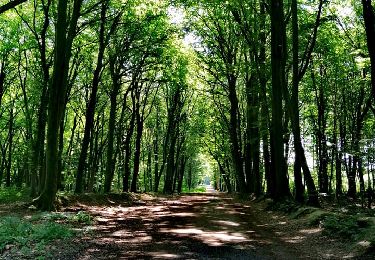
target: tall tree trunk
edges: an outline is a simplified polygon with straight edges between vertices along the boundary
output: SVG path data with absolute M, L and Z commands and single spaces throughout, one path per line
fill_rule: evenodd
M 228 79 L 228 86 L 229 94 L 228 96 L 230 104 L 229 132 L 231 143 L 231 150 L 233 169 L 235 170 L 235 174 L 239 187 L 239 191 L 243 193 L 246 192 L 246 183 L 243 170 L 243 161 L 240 143 L 239 137 L 238 120 L 238 100 L 236 90 L 237 80 L 234 75 L 229 75 L 227 81 Z
M 32 171 L 31 182 L 31 196 L 34 197 L 39 193 L 43 191 L 45 182 L 45 149 L 44 145 L 45 141 L 45 135 L 47 120 L 48 97 L 49 95 L 48 88 L 50 77 L 50 65 L 47 60 L 47 56 L 46 49 L 47 32 L 50 22 L 49 13 L 52 0 L 47 0 L 47 2 L 42 2 L 43 8 L 44 17 L 42 29 L 39 37 L 38 46 L 40 57 L 41 68 L 43 75 L 42 89 L 39 104 L 38 113 L 38 117 L 36 135 L 35 141 L 33 149 L 33 157 L 34 163 Z
M 63 169 L 63 157 L 64 143 L 63 143 L 65 124 L 65 120 L 61 120 L 60 124 L 59 137 L 58 159 L 58 164 L 57 183 L 57 188 L 58 190 L 62 190 L 64 188 L 63 183 L 63 179 L 64 177 L 62 173 Z
M 178 179 L 177 192 L 178 193 L 180 194 L 182 191 L 183 178 L 184 176 L 185 168 L 187 160 L 186 156 L 183 156 L 181 159 L 181 161 L 180 166 Z
M 113 58 L 111 58 L 110 65 L 111 74 L 112 80 L 112 90 L 110 96 L 110 115 L 108 129 L 108 135 L 107 156 L 106 171 L 104 187 L 104 191 L 107 192 L 111 191 L 111 186 L 114 174 L 115 167 L 114 166 L 114 155 L 113 157 L 114 149 L 114 138 L 116 118 L 117 104 L 117 97 L 121 87 L 120 78 L 116 70 Z M 126 95 L 125 98 L 126 100 Z
M 282 199 L 290 196 L 289 186 L 286 171 L 286 164 L 283 152 L 283 138 L 281 130 L 283 127 L 282 120 L 283 116 L 282 103 L 282 95 L 283 89 L 286 83 L 285 76 L 285 66 L 287 50 L 286 49 L 286 32 L 284 18 L 284 7 L 283 0 L 275 0 L 271 2 L 271 7 L 270 11 L 271 15 L 271 56 L 272 78 L 272 114 L 271 137 L 271 159 L 272 167 L 271 172 L 275 185 L 271 195 L 275 199 Z
M 82 193 L 83 189 L 83 181 L 88 149 L 90 141 L 92 129 L 93 129 L 94 125 L 95 110 L 97 101 L 97 94 L 98 88 L 100 81 L 100 77 L 103 65 L 103 60 L 105 48 L 105 27 L 106 19 L 107 1 L 102 1 L 101 14 L 99 36 L 99 48 L 96 67 L 94 73 L 92 83 L 92 88 L 89 101 L 86 112 L 86 117 L 84 133 L 77 171 L 76 180 L 76 184 L 75 193 Z
M 266 181 L 267 185 L 267 194 L 270 195 L 274 185 L 273 180 L 271 177 L 271 163 L 269 146 L 270 122 L 270 117 L 269 106 L 267 96 L 267 89 L 266 50 L 266 43 L 267 39 L 266 32 L 266 26 L 265 22 L 266 18 L 266 5 L 265 0 L 259 0 L 260 10 L 260 32 L 259 37 L 260 41 L 259 58 L 259 81 L 260 87 L 261 109 L 261 130 L 262 146 L 263 154 L 264 170 L 264 174 Z
M 159 137 L 160 121 L 159 117 L 160 117 L 159 113 L 159 109 L 157 106 L 156 117 L 156 127 L 154 131 L 154 135 L 155 139 L 153 141 L 154 161 L 154 192 L 158 192 L 160 178 L 159 175 Z
M 69 29 L 67 35 L 67 1 L 63 0 L 59 0 L 57 6 L 57 21 L 56 25 L 54 65 L 52 79 L 50 87 L 49 100 L 49 104 L 55 104 L 48 107 L 48 127 L 47 138 L 46 161 L 46 179 L 45 186 L 41 194 L 34 202 L 40 210 L 52 210 L 54 207 L 54 203 L 57 190 L 57 173 L 58 169 L 57 165 L 58 157 L 58 147 L 59 127 L 62 117 L 65 104 L 67 86 L 69 67 L 69 63 L 71 56 L 72 43 L 76 33 L 76 29 L 81 7 L 82 0 L 74 0 L 72 14 L 69 24 Z
M 11 185 L 11 175 L 12 161 L 13 147 L 14 127 L 14 99 L 10 108 L 9 128 L 8 135 L 8 153 L 7 166 L 6 183 L 6 187 L 10 187 Z
M 140 102 L 140 89 L 139 89 L 137 90 L 136 91 L 136 97 L 137 101 L 135 115 L 136 113 L 136 126 L 137 126 L 135 143 L 134 162 L 133 173 L 131 185 L 131 192 L 136 192 L 137 190 L 137 183 L 139 172 L 140 165 L 141 145 L 144 124 L 143 126 L 143 115 L 141 115 Z
M 301 67 L 299 60 L 299 39 L 298 16 L 298 7 L 297 0 L 292 0 L 291 6 L 292 24 L 292 42 L 293 68 L 292 91 L 290 102 L 289 101 L 289 95 L 287 89 L 285 89 L 285 98 L 289 111 L 291 119 L 295 155 L 294 170 L 294 178 L 296 190 L 296 200 L 299 202 L 304 202 L 304 186 L 302 180 L 301 168 L 308 191 L 308 199 L 307 204 L 315 206 L 319 206 L 318 195 L 313 178 L 312 178 L 311 173 L 306 160 L 305 151 L 302 144 L 300 124 L 299 105 L 299 84 L 305 74 L 310 63 L 311 57 L 316 41 L 318 28 L 320 24 L 321 13 L 323 5 L 323 1 L 320 1 L 316 20 L 312 34 L 305 51 L 305 54 L 301 62 Z
M 372 0 L 362 0 L 363 10 L 363 16 L 365 24 L 365 28 L 367 37 L 367 45 L 369 53 L 371 64 L 371 78 L 372 92 L 373 100 L 375 100 L 375 13 L 374 8 L 372 5 Z
M 129 128 L 128 128 L 126 137 L 124 143 L 124 149 L 125 153 L 124 166 L 123 187 L 123 192 L 128 192 L 129 190 L 129 180 L 131 172 L 130 162 L 132 153 L 131 150 L 131 143 L 134 131 L 135 126 L 136 114 L 136 100 L 134 94 L 134 89 L 131 93 L 133 107 L 132 112 L 131 118 L 129 124 Z
M 293 82 L 291 99 L 291 103 L 293 114 L 291 117 L 292 119 L 292 129 L 294 138 L 293 138 L 295 150 L 294 175 L 295 193 L 295 197 L 296 201 L 301 203 L 304 202 L 304 186 L 302 181 L 301 164 L 301 160 L 300 155 L 296 147 L 301 146 L 299 114 L 298 99 L 299 78 L 298 80 L 299 68 L 299 46 L 298 19 L 298 15 L 297 0 L 292 0 L 291 6 L 292 22 L 292 36 L 293 68 Z
M 175 151 L 177 140 L 178 130 L 177 128 L 173 129 L 171 135 L 172 135 L 171 140 L 168 151 L 167 158 L 166 176 L 164 186 L 163 192 L 166 194 L 172 194 L 173 192 L 173 183 L 175 170 Z M 177 122 L 176 126 L 178 129 L 178 124 Z M 177 119 L 173 119 L 171 120 L 175 120 Z

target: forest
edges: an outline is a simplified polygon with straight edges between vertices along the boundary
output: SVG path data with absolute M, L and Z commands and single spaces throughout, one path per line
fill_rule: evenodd
M 97 208 L 123 205 L 123 209 L 146 226 L 144 217 L 157 207 L 167 218 L 168 212 L 175 217 L 168 222 L 169 228 L 179 228 L 179 222 L 187 228 L 197 225 L 203 229 L 210 218 L 219 226 L 233 220 L 228 214 L 233 209 L 237 218 L 260 219 L 270 207 L 274 216 L 285 217 L 292 213 L 296 219 L 306 218 L 318 225 L 323 236 L 327 236 L 327 230 L 363 244 L 372 259 L 375 249 L 375 4 L 370 0 L 203 0 L 0 0 L 0 259 L 35 259 L 37 253 L 30 249 L 49 239 L 81 239 L 69 226 L 97 225 L 110 230 L 110 218 Z M 255 257 L 297 259 L 306 257 L 272 238 L 278 227 L 263 231 L 253 223 L 237 232 L 253 229 L 270 239 L 270 243 L 288 249 L 270 255 L 260 242 L 259 253 L 236 249 L 234 240 L 249 245 L 247 238 L 219 238 L 221 247 L 205 244 L 208 248 L 195 251 L 192 260 L 213 257 L 220 259 L 251 259 Z M 121 255 L 125 249 L 118 248 L 112 259 L 170 258 L 160 253 L 152 255 L 156 242 L 134 248 L 131 255 Z M 218 231 L 200 229 L 198 233 L 177 233 L 184 248 L 196 247 L 197 241 L 186 242 L 187 238 L 202 236 L 200 242 L 208 240 L 206 233 Z M 164 233 L 161 220 L 154 219 L 150 237 L 174 241 Z M 317 258 L 343 257 L 348 255 L 337 237 L 337 252 L 311 256 Z M 116 216 L 123 215 L 124 220 L 114 220 L 117 226 L 130 225 L 134 233 L 138 224 L 126 222 L 127 214 L 115 210 Z M 53 229 L 45 238 L 36 234 L 45 224 Z M 103 246 L 101 255 L 90 255 L 90 259 L 104 259 L 107 249 Z M 222 202 L 225 209 L 218 220 L 212 211 L 219 210 Z M 86 248 L 99 248 L 97 242 L 85 242 Z M 177 245 L 170 255 L 190 259 L 188 255 L 177 255 Z M 40 259 L 54 259 L 59 249 L 50 256 L 39 255 Z M 64 250 L 66 259 L 81 259 Z M 28 248 L 29 252 L 18 254 L 19 248 Z M 29 238 L 17 237 L 13 231 Z M 207 211 L 207 215 L 200 215 L 200 210 Z M 20 232 L 19 225 L 28 230 Z M 53 235 L 60 232 L 63 238 Z M 100 222 L 105 217 L 109 223 Z

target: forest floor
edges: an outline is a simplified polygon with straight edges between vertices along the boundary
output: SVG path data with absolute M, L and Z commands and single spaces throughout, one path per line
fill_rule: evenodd
M 374 251 L 365 253 L 360 248 L 364 242 L 334 236 L 325 232 L 321 225 L 310 225 L 311 219 L 303 216 L 302 211 L 293 217 L 289 214 L 269 209 L 269 203 L 265 200 L 259 202 L 240 200 L 229 195 L 211 190 L 207 193 L 187 194 L 176 196 L 165 196 L 141 194 L 133 195 L 132 200 L 121 204 L 118 197 L 108 198 L 104 204 L 90 201 L 71 201 L 61 208 L 58 214 L 75 214 L 79 212 L 85 212 L 79 216 L 89 216 L 88 221 L 74 224 L 73 228 L 81 234 L 71 239 L 58 240 L 43 249 L 49 252 L 37 259 L 196 259 L 341 259 L 345 258 L 356 259 L 374 259 Z M 8 246 L 0 254 L 0 259 L 31 259 L 30 254 L 24 255 Z M 11 214 L 17 214 L 26 217 L 34 213 L 29 209 L 25 211 L 16 206 L 7 208 L 0 206 L 0 216 Z

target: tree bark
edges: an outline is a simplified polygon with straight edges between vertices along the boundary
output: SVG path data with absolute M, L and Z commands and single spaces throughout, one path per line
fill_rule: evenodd
M 272 166 L 271 173 L 275 184 L 274 189 L 271 193 L 271 196 L 275 199 L 282 199 L 290 196 L 289 186 L 286 171 L 286 164 L 283 152 L 283 136 L 281 130 L 283 127 L 282 120 L 283 116 L 282 101 L 282 93 L 286 83 L 285 75 L 286 49 L 286 32 L 284 18 L 284 6 L 282 0 L 275 0 L 271 2 L 270 12 L 271 14 L 271 56 L 272 78 L 272 111 L 271 134 L 271 162 Z
M 14 99 L 10 108 L 9 128 L 8 135 L 8 156 L 7 163 L 6 182 L 6 187 L 10 187 L 11 185 L 11 177 L 12 161 L 13 147 L 14 127 Z
M 0 7 L 0 14 L 1 14 L 25 2 L 27 1 L 25 0 L 15 0 L 8 2 L 8 3 L 1 6 Z
M 46 161 L 46 179 L 45 186 L 41 194 L 34 202 L 40 210 L 50 210 L 54 209 L 54 203 L 57 190 L 57 175 L 58 169 L 57 165 L 58 159 L 58 147 L 59 127 L 65 106 L 67 84 L 72 45 L 73 40 L 76 34 L 76 29 L 81 7 L 82 0 L 75 0 L 73 4 L 72 16 L 69 23 L 69 29 L 67 35 L 67 1 L 63 0 L 59 0 L 57 6 L 57 21 L 56 26 L 54 64 L 52 80 L 50 85 L 49 104 L 55 104 L 48 107 L 48 125 L 47 138 Z
M 134 162 L 133 174 L 132 178 L 131 187 L 131 192 L 137 192 L 137 183 L 139 172 L 140 165 L 141 145 L 144 124 L 143 123 L 143 115 L 141 115 L 140 102 L 140 89 L 138 89 L 136 95 L 136 99 L 137 101 L 135 115 L 136 113 L 136 126 L 137 126 L 135 143 Z
M 109 192 L 111 190 L 111 186 L 114 174 L 115 167 L 114 166 L 114 155 L 113 157 L 114 149 L 114 138 L 116 118 L 117 104 L 117 97 L 121 87 L 120 77 L 118 72 L 115 67 L 115 57 L 112 57 L 110 61 L 110 66 L 112 82 L 112 89 L 110 95 L 110 113 L 108 129 L 108 137 L 106 165 L 106 169 L 104 189 L 105 192 Z M 125 98 L 126 100 L 126 95 Z
M 135 98 L 134 91 L 133 89 L 131 93 L 133 107 L 132 112 L 131 118 L 129 124 L 129 128 L 128 128 L 126 137 L 124 143 L 124 148 L 125 154 L 123 184 L 123 192 L 128 192 L 129 190 L 129 180 L 131 172 L 130 162 L 132 153 L 131 152 L 131 142 L 133 135 L 135 127 L 136 113 L 135 115 L 136 106 L 136 102 Z
M 369 53 L 371 64 L 371 75 L 372 95 L 374 101 L 375 99 L 375 13 L 374 8 L 372 5 L 372 1 L 370 0 L 362 0 L 363 12 L 363 16 L 365 24 L 365 28 L 367 39 L 367 45 Z
M 75 193 L 83 193 L 83 183 L 84 173 L 86 166 L 87 153 L 90 141 L 91 135 L 92 130 L 94 126 L 95 108 L 96 108 L 98 87 L 100 82 L 100 78 L 103 65 L 103 60 L 105 48 L 105 27 L 106 19 L 107 1 L 103 1 L 101 9 L 100 21 L 99 40 L 99 48 L 96 66 L 93 76 L 92 84 L 92 88 L 89 101 L 86 112 L 85 121 L 84 138 L 83 136 L 82 146 L 77 169 Z

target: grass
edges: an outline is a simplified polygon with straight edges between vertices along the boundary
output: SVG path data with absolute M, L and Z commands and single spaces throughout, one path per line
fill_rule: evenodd
M 50 221 L 45 221 L 34 223 L 33 222 L 22 218 L 9 216 L 0 219 L 0 252 L 10 248 L 22 252 L 23 254 L 30 253 L 34 247 L 41 249 L 50 242 L 59 239 L 65 239 L 73 237 L 74 234 L 70 227 L 64 224 L 57 223 Z M 44 250 L 38 250 L 40 254 Z
M 206 192 L 206 190 L 205 186 L 198 186 L 189 190 L 187 187 L 183 187 L 182 189 L 182 193 L 202 193 Z

